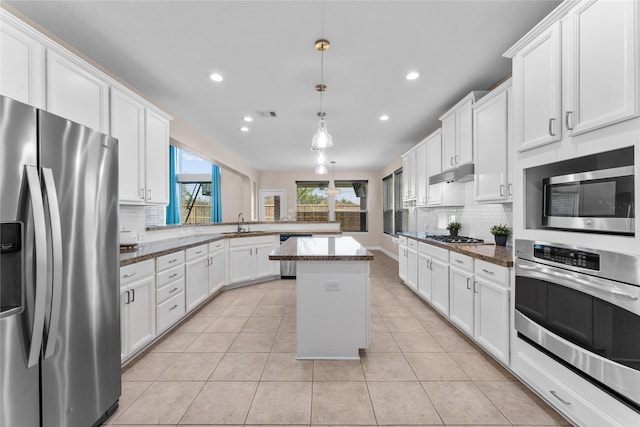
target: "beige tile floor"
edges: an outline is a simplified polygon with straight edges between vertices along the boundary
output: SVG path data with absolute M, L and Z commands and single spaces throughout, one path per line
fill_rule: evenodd
M 316 425 L 465 425 L 548 426 L 569 424 L 562 417 L 532 393 L 402 284 L 397 277 L 397 263 L 381 252 L 375 251 L 371 269 L 372 339 L 370 348 L 362 352 L 360 361 L 295 361 L 295 281 L 275 281 L 232 290 L 220 294 L 123 372 L 120 408 L 107 422 L 116 425 Z

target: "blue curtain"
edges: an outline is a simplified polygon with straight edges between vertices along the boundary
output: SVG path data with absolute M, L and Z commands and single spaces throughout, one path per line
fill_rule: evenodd
M 211 223 L 217 223 L 222 222 L 221 190 L 220 179 L 220 167 L 212 163 L 211 186 Z
M 180 197 L 177 180 L 177 172 L 178 150 L 175 146 L 169 145 L 169 204 L 166 209 L 166 224 L 181 224 L 180 211 L 181 206 Z

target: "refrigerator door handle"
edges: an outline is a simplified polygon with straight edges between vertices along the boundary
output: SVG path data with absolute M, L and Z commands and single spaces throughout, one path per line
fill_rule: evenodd
M 47 282 L 47 241 L 44 208 L 37 166 L 26 165 L 25 170 L 32 210 L 34 229 L 34 248 L 36 260 L 35 283 L 34 316 L 27 362 L 27 368 L 30 368 L 38 364 L 39 360 L 42 342 L 45 317 Z
M 62 250 L 63 252 L 62 244 L 60 212 L 55 183 L 51 168 L 42 168 L 44 183 L 49 210 L 49 217 L 51 232 L 52 252 L 52 285 L 51 314 L 45 342 L 45 353 L 44 358 L 47 359 L 53 355 L 55 348 L 55 338 L 58 331 L 60 315 L 62 295 L 62 271 L 63 267 Z

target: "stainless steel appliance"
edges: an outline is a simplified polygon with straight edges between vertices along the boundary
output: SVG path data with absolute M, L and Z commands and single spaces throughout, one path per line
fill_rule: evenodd
M 423 238 L 434 240 L 441 243 L 448 243 L 446 244 L 455 243 L 484 243 L 484 240 L 467 236 L 438 235 L 424 234 Z
M 280 273 L 281 279 L 296 279 L 296 261 L 280 261 Z M 313 234 L 280 234 L 280 240 L 281 244 L 285 241 L 292 237 L 311 237 Z
M 118 161 L 117 140 L 77 124 L 5 97 L 0 97 L 0 214 L 1 229 L 0 280 L 0 427 L 90 426 L 99 424 L 116 409 L 121 390 L 120 369 L 118 210 Z
M 588 231 L 631 234 L 635 232 L 634 175 L 634 166 L 626 166 L 552 177 L 543 180 L 543 212 L 542 225 L 547 227 Z
M 592 250 L 561 244 L 516 239 L 515 248 L 516 259 L 515 302 L 514 324 L 519 337 L 552 357 L 635 409 L 640 410 L 640 257 L 599 250 Z

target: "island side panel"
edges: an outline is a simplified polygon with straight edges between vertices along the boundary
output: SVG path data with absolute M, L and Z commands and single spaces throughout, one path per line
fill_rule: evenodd
M 359 349 L 368 347 L 370 336 L 370 316 L 369 261 L 298 261 L 296 285 L 297 301 L 297 359 L 359 359 Z

